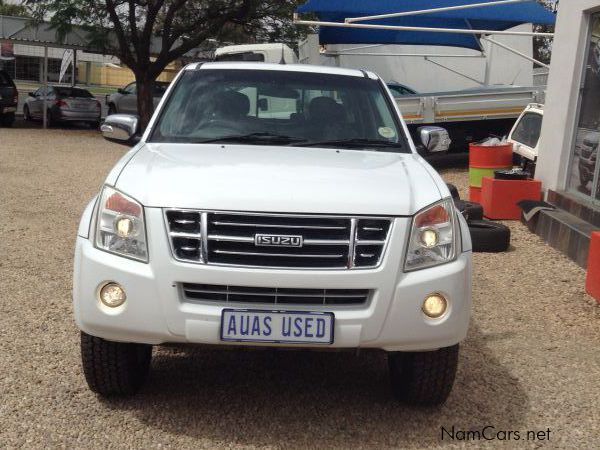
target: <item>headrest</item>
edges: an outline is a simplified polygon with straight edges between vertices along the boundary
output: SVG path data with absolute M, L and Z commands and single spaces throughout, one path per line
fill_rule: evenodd
M 312 100 L 309 105 L 309 109 L 310 119 L 318 121 L 325 120 L 329 121 L 334 120 L 339 121 L 344 119 L 344 107 L 331 98 L 322 96 L 324 97 L 318 97 Z
M 244 117 L 249 113 L 250 107 L 250 102 L 248 97 L 241 93 L 233 91 L 225 91 L 217 94 L 214 99 L 216 109 L 223 117 Z

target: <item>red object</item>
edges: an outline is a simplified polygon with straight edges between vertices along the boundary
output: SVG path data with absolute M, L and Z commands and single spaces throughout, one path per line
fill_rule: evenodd
M 475 187 L 470 187 L 469 190 L 469 200 L 472 202 L 481 203 L 481 188 Z
M 59 107 L 59 108 L 68 106 L 66 102 L 64 100 L 60 100 L 60 99 L 55 101 L 55 105 Z
M 501 168 L 512 167 L 513 157 L 513 149 L 512 144 L 493 146 L 481 146 L 470 144 L 469 147 L 469 167 L 476 168 Z
M 481 201 L 484 211 L 484 215 L 488 218 L 498 220 L 520 220 L 521 216 L 521 210 L 517 203 L 523 200 L 541 200 L 541 181 L 533 180 L 500 180 L 488 177 L 484 177 L 482 182 Z
M 600 232 L 592 232 L 588 258 L 588 262 L 586 284 L 586 291 L 600 303 Z

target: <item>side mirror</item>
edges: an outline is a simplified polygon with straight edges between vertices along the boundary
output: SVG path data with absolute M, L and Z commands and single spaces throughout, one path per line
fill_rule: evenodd
M 263 98 L 262 98 L 258 100 L 258 107 L 260 111 L 266 111 L 269 109 L 268 100 L 269 99 Z
M 30 97 L 35 98 L 35 93 L 33 92 L 29 92 L 28 95 Z
M 435 126 L 424 126 L 417 129 L 422 145 L 424 146 L 428 153 L 447 152 L 452 142 L 446 129 Z
M 118 88 L 117 91 L 119 94 L 126 95 L 129 93 L 122 88 Z
M 105 139 L 125 144 L 135 144 L 139 139 L 139 119 L 137 116 L 122 114 L 116 114 L 105 117 L 106 118 L 100 129 Z

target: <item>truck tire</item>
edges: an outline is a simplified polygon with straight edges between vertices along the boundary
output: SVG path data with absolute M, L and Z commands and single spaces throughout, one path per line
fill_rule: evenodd
M 23 117 L 26 122 L 32 121 L 32 117 L 30 113 L 29 108 L 27 105 L 24 105 L 23 110 Z
M 479 220 L 483 220 L 483 207 L 478 203 L 460 200 L 454 200 L 455 205 L 459 212 L 464 216 L 467 221 Z
M 507 226 L 497 223 L 485 220 L 473 220 L 468 223 L 472 241 L 472 247 L 474 252 L 503 252 L 509 249 L 510 243 L 510 230 Z
M 425 352 L 388 352 L 388 360 L 392 389 L 395 397 L 399 400 L 409 404 L 423 406 L 431 406 L 443 404 L 449 396 L 453 386 L 458 364 L 459 344 L 449 347 L 441 348 L 435 351 Z
M 88 386 L 92 391 L 105 397 L 131 395 L 137 392 L 143 384 L 149 371 L 152 354 L 152 346 L 144 344 L 113 342 L 81 332 L 81 353 L 83 369 Z
M 456 200 L 460 200 L 460 196 L 458 190 L 455 185 L 451 184 L 452 183 L 447 183 L 447 186 L 450 191 L 452 198 Z

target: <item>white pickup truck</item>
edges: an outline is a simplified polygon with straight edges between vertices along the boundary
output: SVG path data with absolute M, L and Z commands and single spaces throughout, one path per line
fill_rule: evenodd
M 170 86 L 143 135 L 139 136 L 135 116 L 111 115 L 101 127 L 105 137 L 127 143 L 139 141 L 111 170 L 98 197 L 90 202 L 81 219 L 76 246 L 73 295 L 76 322 L 81 330 L 82 365 L 90 388 L 103 396 L 132 394 L 140 388 L 149 369 L 153 345 L 180 343 L 320 349 L 382 349 L 388 354 L 393 391 L 400 400 L 416 404 L 440 404 L 449 396 L 457 367 L 459 342 L 466 338 L 471 306 L 471 242 L 466 222 L 456 210 L 443 179 L 418 155 L 390 92 L 378 76 L 370 72 L 314 66 L 253 63 L 198 63 L 185 67 Z M 443 129 L 422 133 L 425 146 L 439 146 Z M 268 110 L 276 104 L 277 115 Z

